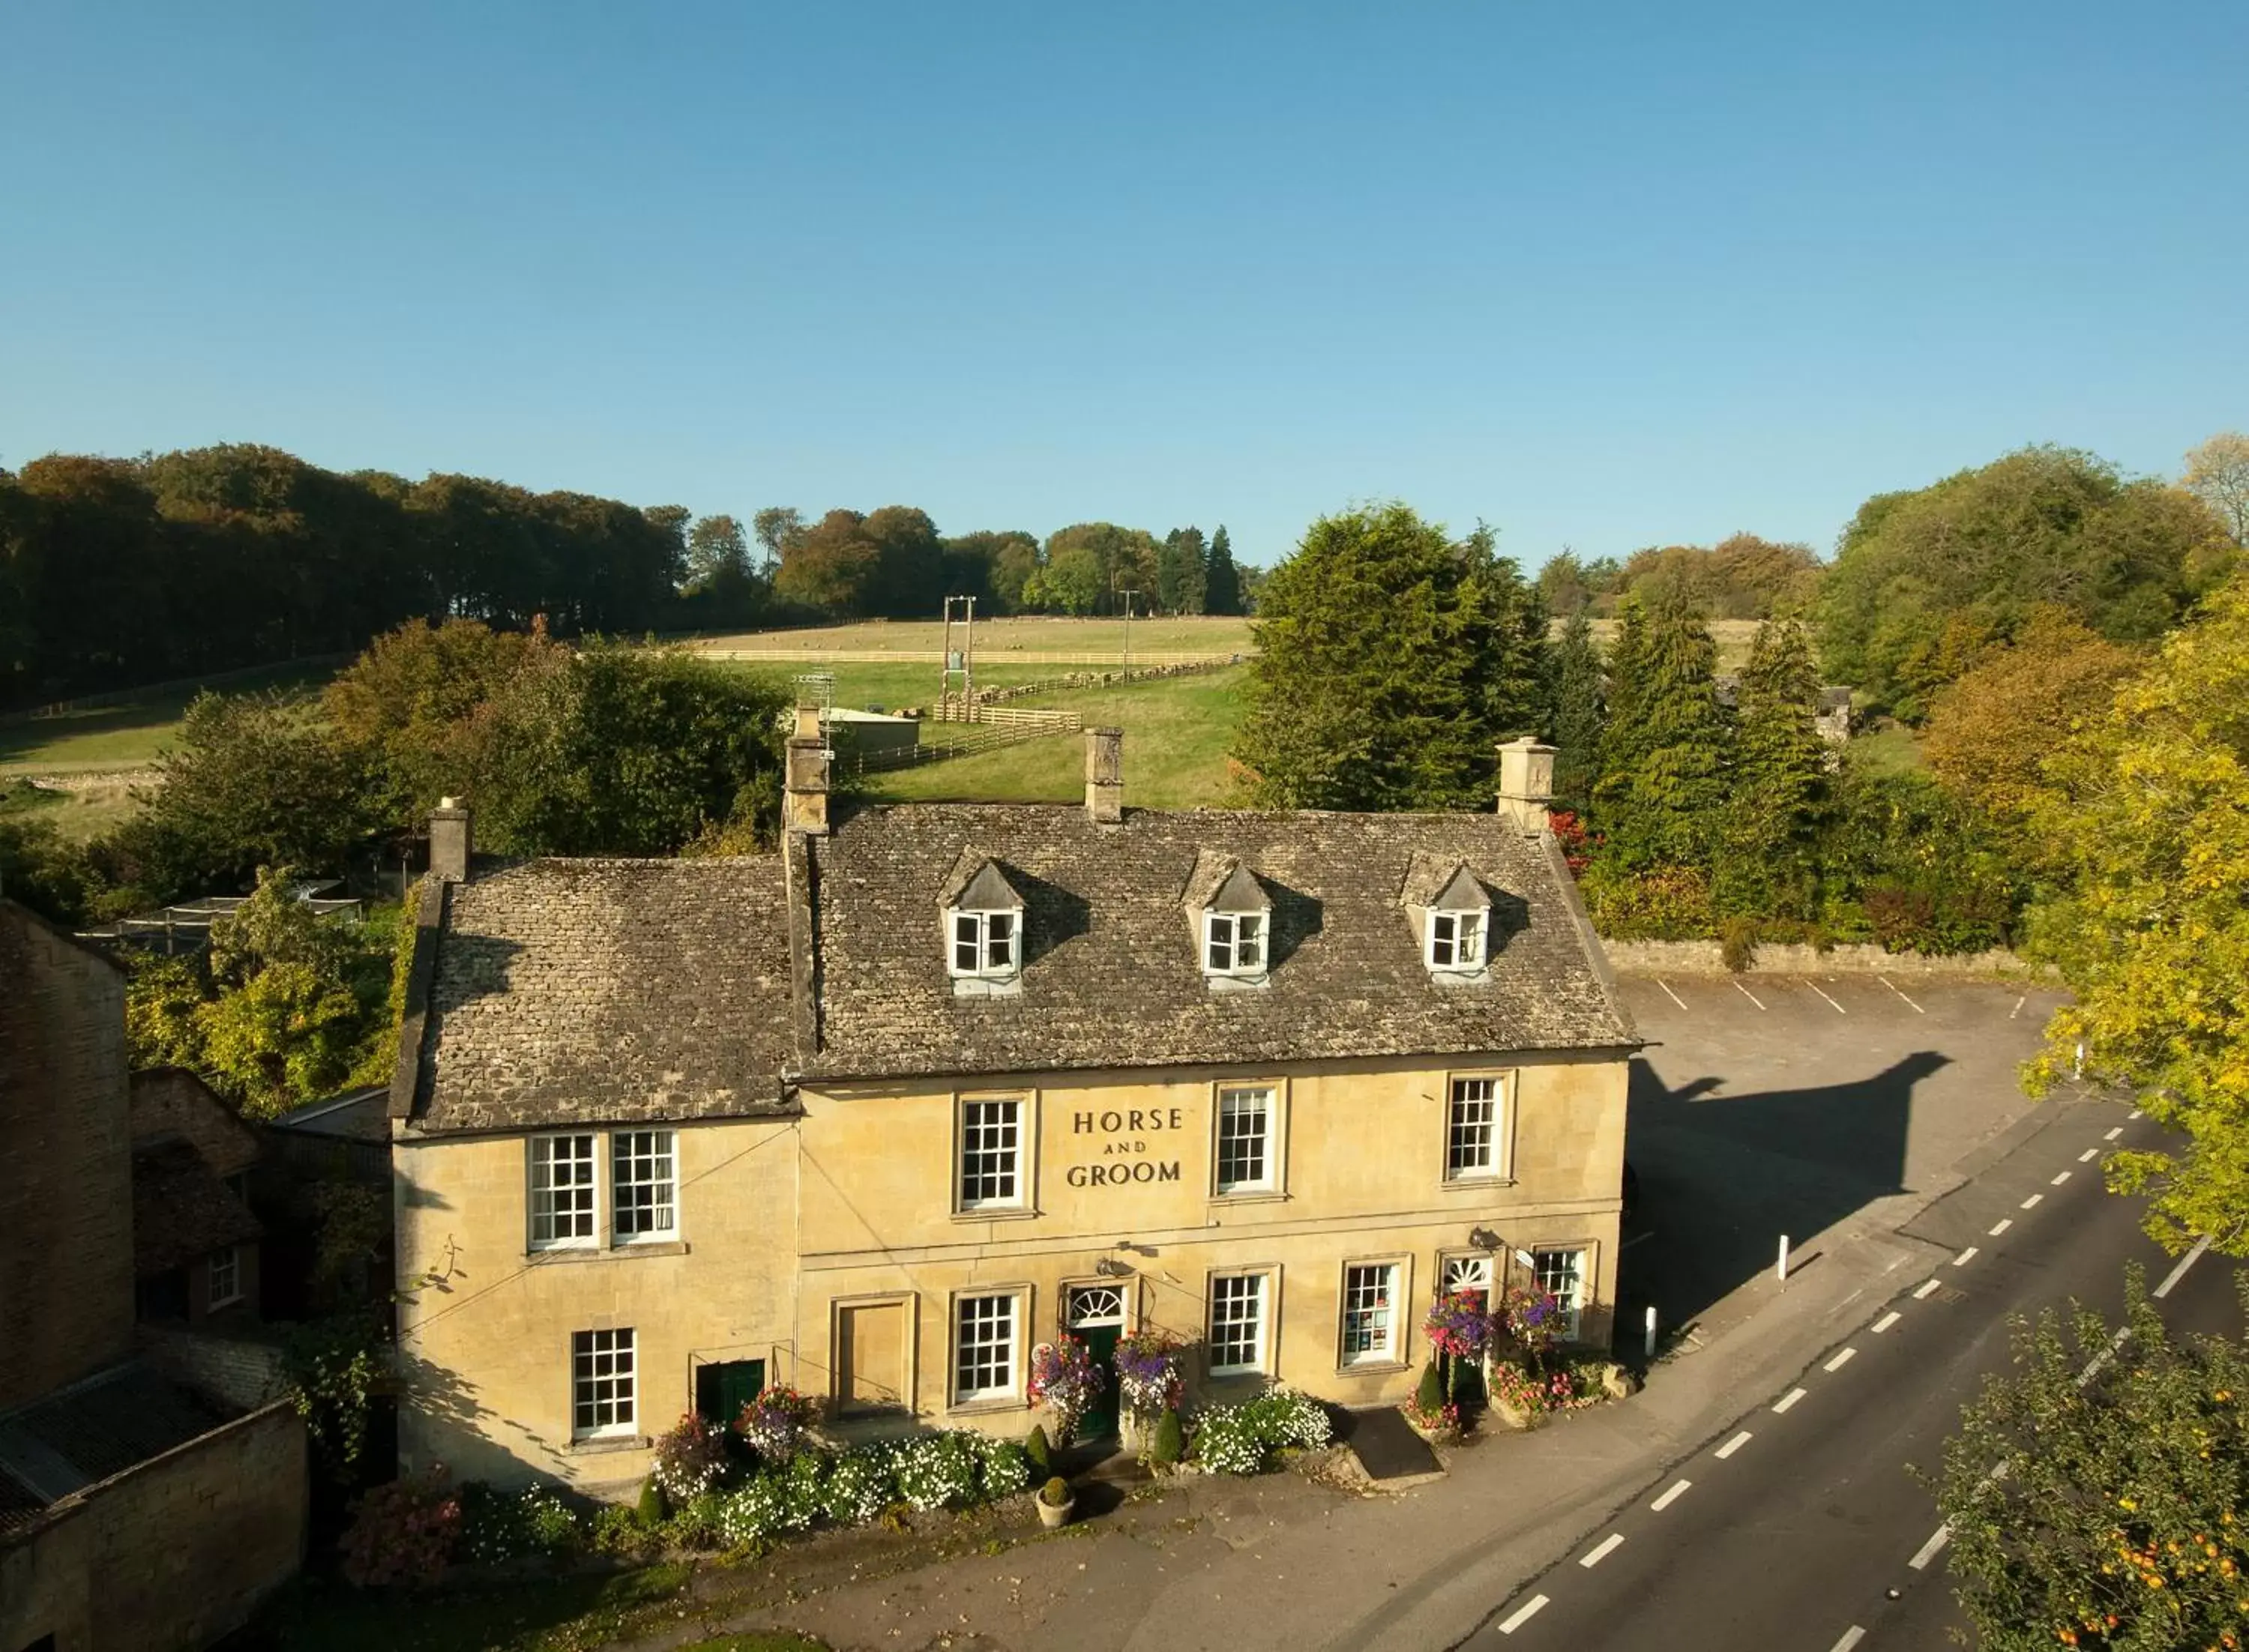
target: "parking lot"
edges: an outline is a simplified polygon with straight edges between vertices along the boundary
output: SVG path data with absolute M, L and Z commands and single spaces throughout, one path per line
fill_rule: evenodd
M 1960 1165 L 2039 1106 L 2022 1095 L 2016 1068 L 2039 1047 L 2045 1021 L 2064 994 L 2021 985 L 1844 974 L 1837 977 L 1627 977 L 1620 989 L 1650 1046 L 1633 1064 L 1627 1144 L 1638 1193 L 1620 1255 L 1620 1341 L 1629 1340 L 1652 1302 L 1668 1327 L 1689 1325 L 1741 1284 L 1772 1269 L 1778 1235 L 1789 1234 L 1803 1265 L 1817 1265 L 1830 1231 L 1856 1217 L 1897 1222 L 1958 1180 Z

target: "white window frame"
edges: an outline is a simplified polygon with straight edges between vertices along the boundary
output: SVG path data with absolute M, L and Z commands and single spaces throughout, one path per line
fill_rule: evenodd
M 1022 908 L 984 909 L 952 908 L 947 913 L 946 960 L 949 976 L 956 979 L 1008 980 L 1021 973 L 1022 952 Z M 964 968 L 959 959 L 963 948 L 972 949 L 973 966 Z M 994 958 L 995 943 L 1001 949 L 1001 956 Z M 994 927 L 1004 929 L 1002 936 L 994 936 Z
M 1443 1118 L 1441 1164 L 1444 1182 L 1479 1184 L 1506 1181 L 1509 1171 L 1509 1143 L 1513 1077 L 1508 1073 L 1467 1073 L 1448 1074 Z M 1462 1162 L 1458 1149 L 1467 1140 L 1466 1131 L 1478 1128 L 1474 1121 L 1462 1123 L 1462 1106 L 1489 1102 L 1490 1116 L 1480 1125 L 1484 1134 L 1484 1152 L 1479 1162 Z M 1489 1086 L 1488 1095 L 1463 1095 L 1466 1086 Z
M 636 1329 L 625 1327 L 577 1331 L 572 1333 L 570 1368 L 571 1438 L 577 1440 L 636 1436 L 639 1434 L 637 1395 L 638 1363 Z M 591 1411 L 594 1420 L 581 1422 L 581 1415 Z M 605 1406 L 610 1414 L 603 1422 L 600 1414 Z
M 959 1214 L 1026 1210 L 1030 1208 L 1029 1187 L 1031 1106 L 1028 1096 L 1018 1095 L 964 1095 L 956 1101 L 955 1143 L 952 1168 L 953 1209 Z M 1012 1179 L 1012 1191 L 985 1196 L 971 1196 L 971 1155 L 996 1155 L 1001 1149 L 990 1143 L 988 1133 L 1011 1128 L 1010 1161 L 1006 1170 L 979 1171 L 978 1176 L 1005 1175 Z M 979 1109 L 1012 1107 L 1011 1121 L 980 1114 Z
M 206 1258 L 206 1311 L 216 1310 L 242 1301 L 244 1294 L 241 1281 L 240 1246 L 227 1246 L 209 1254 Z M 226 1281 L 222 1290 L 221 1279 Z
M 1393 1367 L 1404 1363 L 1403 1317 L 1407 1285 L 1406 1259 L 1393 1257 L 1347 1260 L 1343 1269 L 1338 1312 L 1338 1369 L 1374 1367 Z M 1354 1319 L 1362 1317 L 1370 1321 L 1370 1329 L 1379 1328 L 1382 1337 L 1362 1348 L 1353 1349 Z
M 1283 1107 L 1283 1086 L 1274 1083 L 1231 1083 L 1216 1086 L 1213 1114 L 1215 1127 L 1213 1141 L 1213 1190 L 1215 1196 L 1268 1194 L 1280 1191 L 1281 1116 Z M 1227 1165 L 1228 1140 L 1239 1141 L 1247 1138 L 1228 1135 L 1229 1102 L 1252 1096 L 1262 1098 L 1262 1127 L 1258 1138 L 1262 1173 L 1254 1177 L 1228 1178 Z
M 1269 968 L 1271 934 L 1270 912 L 1258 911 L 1204 912 L 1203 971 L 1211 977 L 1254 977 L 1265 976 Z M 1244 962 L 1243 952 L 1249 953 L 1249 961 Z
M 1566 1317 L 1566 1341 L 1578 1341 L 1586 1298 L 1587 1276 L 1592 1268 L 1592 1249 L 1590 1245 L 1559 1244 L 1530 1248 L 1533 1278 L 1540 1289 L 1554 1296 Z M 1565 1278 L 1570 1289 L 1566 1295 L 1549 1280 Z M 1550 1266 L 1549 1258 L 1575 1258 L 1561 1266 Z
M 1212 1272 L 1206 1288 L 1206 1343 L 1208 1374 L 1214 1378 L 1269 1374 L 1276 1340 L 1274 1320 L 1276 1295 L 1275 1270 L 1253 1269 Z M 1247 1324 L 1252 1326 L 1248 1362 L 1219 1361 L 1221 1344 L 1236 1339 L 1220 1337 L 1221 1298 L 1226 1300 L 1230 1313 L 1223 1323 L 1229 1326 Z M 1255 1304 L 1255 1316 L 1245 1318 L 1233 1311 L 1244 1302 Z M 1247 1293 L 1236 1288 L 1248 1281 L 1254 1286 Z
M 540 1251 L 596 1248 L 600 1244 L 602 1169 L 598 1132 L 575 1131 L 533 1135 L 526 1141 L 526 1241 L 529 1251 Z M 554 1176 L 557 1143 L 584 1143 L 585 1176 L 558 1183 Z M 558 1232 L 556 1194 L 584 1192 L 583 1232 Z M 574 1229 L 581 1213 L 573 1209 L 569 1213 Z M 575 1167 L 581 1157 L 574 1152 L 567 1162 Z
M 1489 919 L 1488 908 L 1433 909 L 1428 915 L 1425 959 L 1429 970 L 1442 973 L 1474 973 L 1485 968 Z
M 1022 1395 L 1025 1358 L 1024 1331 L 1029 1318 L 1026 1291 L 1020 1286 L 955 1292 L 949 1316 L 947 1384 L 951 1404 L 955 1408 L 1020 1402 Z M 979 1331 L 987 1330 L 999 1321 L 989 1311 L 994 1304 L 1006 1304 L 1004 1336 L 980 1335 L 974 1346 L 980 1350 L 997 1350 L 995 1356 L 980 1359 L 977 1365 L 999 1377 L 998 1382 L 971 1388 L 965 1382 L 964 1357 L 971 1349 L 966 1335 L 973 1311 Z
M 609 1133 L 609 1203 L 612 1244 L 624 1246 L 676 1242 L 679 1237 L 679 1180 L 677 1132 L 668 1128 L 623 1128 Z M 652 1224 L 645 1229 L 628 1230 L 623 1224 L 645 1210 Z M 641 1189 L 651 1189 L 652 1197 L 644 1204 L 624 1196 Z M 660 1173 L 642 1174 L 643 1163 L 661 1167 Z M 637 1143 L 644 1137 L 650 1141 L 645 1153 Z
M 1495 1258 L 1489 1251 L 1468 1251 L 1441 1252 L 1434 1292 L 1440 1297 L 1455 1291 L 1475 1290 L 1483 1293 L 1488 1305 L 1491 1300 L 1496 1273 Z M 1455 1283 L 1455 1272 L 1467 1277 Z

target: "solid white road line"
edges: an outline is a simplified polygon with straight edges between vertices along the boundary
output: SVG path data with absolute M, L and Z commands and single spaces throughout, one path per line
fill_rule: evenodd
M 1836 1372 L 1855 1356 L 1855 1347 L 1847 1346 L 1824 1365 L 1823 1369 L 1831 1374 Z
M 1612 1533 L 1592 1550 L 1579 1559 L 1580 1566 L 1589 1569 L 1596 1566 L 1624 1541 L 1623 1533 Z
M 1960 1252 L 1953 1260 L 1951 1265 L 1957 1268 L 1964 1266 L 1979 1253 L 1978 1247 L 1970 1245 Z
M 1988 1230 L 1987 1237 L 1998 1237 L 2012 1227 L 2012 1218 L 2003 1218 Z
M 1855 1648 L 1864 1637 L 1866 1631 L 1859 1626 L 1852 1625 L 1832 1648 L 1830 1652 L 1851 1652 L 1851 1649 Z
M 2158 1300 L 2167 1296 L 2195 1263 L 2208 1249 L 2211 1242 L 2210 1236 L 2205 1235 L 2184 1255 L 2151 1294 Z
M 1542 1594 L 1536 1596 L 1502 1622 L 1498 1627 L 1501 1635 L 1511 1635 L 1548 1603 L 1548 1597 Z
M 1925 1569 L 1947 1544 L 1951 1534 L 1949 1523 L 1941 1525 L 1909 1561 L 1910 1568 L 1917 1570 Z
M 1692 1483 L 1688 1479 L 1682 1478 L 1678 1480 L 1651 1503 L 1650 1509 L 1654 1511 L 1661 1511 L 1667 1508 L 1689 1488 Z
M 2023 1201 L 2019 1208 L 2025 1210 L 2031 1210 L 2041 1203 L 2044 1196 L 2042 1193 L 2035 1193 Z
M 1775 1414 L 1784 1414 L 1807 1395 L 1807 1391 L 1800 1387 L 1792 1389 L 1772 1405 L 1771 1409 Z
M 1843 1006 L 1814 984 L 1807 980 L 1805 984 L 1840 1014 L 1847 1013 Z
M 1661 977 L 1656 977 L 1657 984 L 1675 1004 L 1684 1011 L 1688 1007 Z
M 2088 1162 L 2099 1156 L 2099 1148 L 2088 1148 L 2079 1155 L 2079 1163 Z
M 2119 1126 L 2113 1128 L 2105 1133 L 2104 1140 L 2113 1141 L 2122 1134 L 2122 1127 Z
M 2066 1169 L 2058 1173 L 2051 1179 L 2050 1185 L 2060 1186 L 2065 1183 L 2070 1179 L 2072 1172 Z
M 1874 1323 L 1871 1328 L 1873 1333 L 1878 1334 L 1885 1333 L 1902 1319 L 1901 1313 L 1893 1310 Z
M 1766 1006 L 1738 980 L 1735 980 L 1733 984 L 1740 992 L 1761 1011 L 1766 1010 Z
M 1926 1014 L 1926 1011 L 1909 996 L 1905 994 L 1886 977 L 1878 976 L 1879 979 L 1895 993 L 1919 1013 Z
M 1753 1436 L 1750 1430 L 1742 1430 L 1716 1451 L 1715 1456 L 1720 1459 L 1728 1458 L 1750 1440 Z
M 1924 1299 L 1941 1287 L 1941 1281 L 1936 1278 L 1931 1278 L 1912 1293 L 1915 1300 Z
M 2010 1019 L 2016 1018 L 2026 1003 L 2026 995 L 2019 997 L 2015 1004 L 2010 1012 Z

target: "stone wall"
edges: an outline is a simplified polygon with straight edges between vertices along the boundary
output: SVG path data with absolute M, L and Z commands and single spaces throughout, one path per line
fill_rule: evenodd
M 1808 945 L 1758 945 L 1748 973 L 1820 976 L 1851 973 L 1902 975 L 1920 978 L 1987 978 L 1996 976 L 2032 977 L 2040 972 L 2012 951 L 1999 948 L 1970 955 L 1933 956 L 1910 953 L 1893 954 L 1874 944 L 1845 944 L 1821 951 Z M 1713 975 L 1727 973 L 1719 943 L 1713 941 L 1603 941 L 1603 948 L 1614 971 L 1630 975 Z
M 282 1395 L 285 1388 L 281 1352 L 277 1346 L 143 1324 L 135 1330 L 137 1347 L 149 1364 L 183 1387 L 206 1394 L 233 1406 L 245 1409 L 261 1406 Z
M 259 1601 L 296 1572 L 303 1558 L 309 1502 L 306 1441 L 302 1426 L 287 1402 L 276 1402 L 62 1500 L 38 1524 L 0 1543 L 0 1647 L 29 1646 L 51 1635 L 56 1652 L 196 1652 L 244 1623 Z
M 134 1313 L 131 1180 L 122 976 L 107 959 L 10 903 L 0 901 L 0 1160 L 8 1172 L 0 1177 L 0 1412 L 22 1404 L 124 1357 L 129 1350 Z

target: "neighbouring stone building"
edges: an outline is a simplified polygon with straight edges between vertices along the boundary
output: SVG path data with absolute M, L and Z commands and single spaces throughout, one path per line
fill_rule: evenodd
M 61 1652 L 169 1652 L 203 1647 L 241 1624 L 259 1599 L 299 1566 L 309 1501 L 304 1429 L 286 1401 L 252 1406 L 169 1378 L 134 1352 L 136 1265 L 170 1237 L 146 1224 L 178 1216 L 180 1188 L 195 1202 L 214 1190 L 244 1215 L 179 1124 L 208 1133 L 224 1159 L 228 1132 L 159 1086 L 138 1111 L 130 1100 L 124 1040 L 122 977 L 107 956 L 0 899 L 0 1160 L 9 1173 L 0 1180 L 0 1648 Z M 134 1142 L 136 1114 L 151 1128 L 157 1184 L 141 1181 Z M 239 1231 L 239 1217 L 222 1205 L 217 1228 L 185 1235 L 196 1260 L 208 1260 L 210 1232 Z
M 1581 1341 L 1606 1345 L 1614 1288 L 1629 1054 L 1638 1043 L 1544 817 L 1552 752 L 1523 741 L 1504 748 L 1496 814 L 1160 812 L 1122 806 L 1118 735 L 1089 730 L 1085 805 L 829 805 L 817 732 L 799 728 L 779 853 L 740 859 L 540 860 L 472 874 L 464 811 L 439 812 L 391 1103 L 397 1212 L 402 1458 L 500 1481 L 542 1476 L 620 1494 L 647 1472 L 650 1439 L 690 1408 L 723 1418 L 771 1379 L 829 1400 L 837 1429 L 1028 1428 L 1025 1373 L 1031 1348 L 1066 1328 L 1104 1351 L 1126 1329 L 1157 1326 L 1193 1342 L 1200 1396 L 1244 1396 L 1276 1378 L 1346 1406 L 1395 1403 L 1412 1391 L 1422 1310 L 1438 1288 L 1536 1276 L 1565 1299 Z

